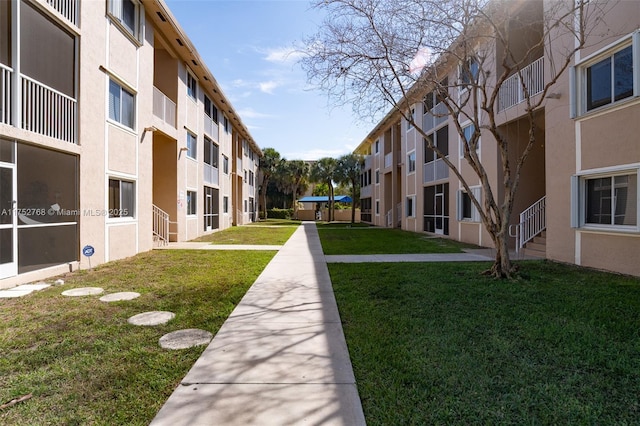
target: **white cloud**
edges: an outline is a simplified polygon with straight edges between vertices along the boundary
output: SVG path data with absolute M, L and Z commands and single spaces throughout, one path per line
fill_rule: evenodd
M 274 89 L 281 85 L 281 83 L 272 80 L 258 83 L 259 90 L 265 93 L 272 94 Z
M 274 116 L 272 115 L 258 112 L 251 108 L 245 108 L 238 110 L 238 114 L 244 119 L 259 118 L 257 119 L 268 118 L 274 118 Z
M 267 54 L 264 59 L 269 62 L 282 63 L 288 63 L 297 62 L 305 54 L 302 50 L 293 46 L 283 47 L 272 48 L 266 49 L 263 53 Z

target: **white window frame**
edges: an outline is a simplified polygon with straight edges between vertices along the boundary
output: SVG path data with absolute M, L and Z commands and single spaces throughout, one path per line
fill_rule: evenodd
M 407 174 L 411 174 L 416 172 L 417 165 L 416 164 L 416 151 L 414 150 L 407 154 Z
M 377 200 L 375 202 L 375 215 L 378 216 L 380 215 L 380 202 L 381 201 Z
M 379 169 L 376 169 L 375 172 L 375 184 L 378 185 L 380 184 L 380 173 Z
M 471 217 L 464 217 L 463 204 L 463 198 L 469 193 L 462 188 L 457 191 L 457 220 L 463 222 L 480 222 L 481 218 L 478 210 L 474 204 L 469 197 L 471 205 Z M 474 186 L 470 188 L 474 197 L 482 204 L 481 193 L 482 195 L 482 186 Z
M 459 88 L 460 93 L 465 92 L 469 89 L 469 86 L 475 86 L 475 82 L 477 82 L 479 77 L 480 71 L 480 63 L 475 55 L 468 55 L 466 59 L 460 62 L 458 66 L 458 81 L 460 89 Z M 471 73 L 471 66 L 466 66 L 466 63 L 474 62 L 477 66 L 476 75 L 467 76 L 476 80 L 474 81 L 465 81 L 466 79 L 465 74 L 468 67 Z
M 197 158 L 197 145 L 198 147 L 197 139 L 197 135 L 189 131 L 187 131 L 187 138 L 186 145 L 187 149 L 186 153 L 187 157 L 196 160 Z
M 186 215 L 189 216 L 196 216 L 197 214 L 197 199 L 198 195 L 197 191 L 193 190 L 187 190 L 186 193 Z
M 137 188 L 136 181 L 131 179 L 124 178 L 116 176 L 109 176 L 107 183 L 107 204 L 108 208 L 107 215 L 110 220 L 130 220 L 136 218 Z M 133 193 L 132 205 L 123 206 L 123 196 L 122 183 L 131 184 Z M 119 195 L 118 206 L 110 204 L 110 194 L 111 180 L 119 183 L 118 187 Z
M 413 195 L 411 196 L 407 196 L 405 200 L 405 216 L 408 218 L 415 218 L 416 216 L 416 197 L 417 196 Z M 409 203 L 411 203 L 411 209 L 409 209 Z
M 107 13 L 111 21 L 127 35 L 132 38 L 137 42 L 140 43 L 142 39 L 143 18 L 144 14 L 142 10 L 142 6 L 140 2 L 136 0 L 108 0 Z M 133 28 L 131 28 L 124 22 L 123 11 L 123 3 L 126 1 L 134 5 L 134 21 Z
M 229 157 L 223 154 L 222 156 L 223 158 L 223 173 L 228 175 L 229 173 Z
M 640 96 L 640 29 L 624 37 L 586 57 L 570 69 L 570 116 L 574 118 L 614 108 L 631 100 L 636 99 Z M 587 110 L 587 70 L 591 67 L 623 50 L 632 45 L 633 76 L 632 74 L 633 94 L 617 101 L 613 97 L 609 103 Z M 612 80 L 612 91 L 616 83 Z
M 229 197 L 227 196 L 223 196 L 223 214 L 228 214 L 229 212 Z
M 590 230 L 611 231 L 631 233 L 640 233 L 640 163 L 635 164 L 612 167 L 582 171 L 571 177 L 571 227 L 583 230 Z M 602 224 L 586 223 L 587 181 L 591 179 L 606 178 L 626 175 L 636 175 L 636 225 L 630 225 Z M 612 209 L 612 216 L 615 214 Z
M 187 89 L 187 96 L 192 99 L 192 100 L 197 101 L 198 86 L 198 81 L 194 74 L 193 74 L 189 68 L 187 68 L 187 79 L 186 83 Z
M 471 128 L 471 126 L 475 128 L 475 124 L 472 122 L 468 122 L 464 124 L 460 124 L 462 129 L 465 134 L 465 138 L 463 139 L 459 134 L 459 158 L 464 158 L 464 143 L 468 144 L 469 139 L 466 134 L 466 130 Z M 478 141 L 476 148 L 476 153 L 480 153 L 481 139 L 479 136 Z
M 113 78 L 109 78 L 109 82 L 107 90 L 107 116 L 109 121 L 125 128 L 135 131 L 136 127 L 136 93 Z M 123 106 L 123 94 L 126 94 L 130 96 L 132 100 L 132 108 L 131 106 L 132 116 L 131 118 L 132 122 L 130 127 L 128 123 L 124 123 Z M 116 86 L 119 88 L 118 100 L 119 98 L 118 107 L 119 119 L 115 117 L 112 117 L 110 105 L 111 89 Z

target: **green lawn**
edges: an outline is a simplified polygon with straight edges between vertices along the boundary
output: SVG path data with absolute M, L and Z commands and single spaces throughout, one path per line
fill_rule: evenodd
M 542 261 L 521 263 L 520 279 L 513 281 L 500 281 L 480 275 L 489 263 L 359 264 L 328 264 L 368 425 L 489 424 L 493 425 L 574 424 L 587 425 L 640 424 L 640 279 L 604 273 Z
M 261 220 L 257 222 L 253 222 L 246 225 L 247 226 L 253 226 L 257 227 L 266 226 L 298 226 L 303 222 L 299 220 L 281 219 L 267 219 L 265 220 Z
M 271 226 L 236 226 L 198 238 L 192 241 L 210 242 L 214 244 L 258 245 L 283 245 L 297 229 L 297 225 L 293 226 L 282 226 L 281 222 Z
M 355 227 L 351 228 L 344 225 L 337 228 L 334 223 L 323 226 L 318 226 L 318 231 L 322 242 L 323 250 L 326 255 L 357 254 L 395 254 L 418 253 L 460 253 L 463 247 L 474 247 L 462 243 L 442 238 L 435 238 L 430 235 L 405 231 L 398 229 L 366 227 Z
M 203 351 L 206 346 L 176 351 L 161 349 L 157 340 L 166 333 L 185 328 L 200 328 L 215 334 L 247 290 L 276 252 L 216 251 L 176 251 L 156 250 L 121 261 L 112 262 L 88 271 L 76 272 L 65 277 L 65 286 L 50 288 L 18 299 L 0 299 L 0 404 L 30 393 L 34 395 L 31 399 L 0 411 L 0 424 L 7 425 L 147 425 Z M 105 294 L 121 291 L 135 291 L 142 294 L 136 300 L 108 303 L 99 301 L 99 296 L 72 298 L 61 295 L 62 290 L 85 286 L 104 287 Z M 151 310 L 173 311 L 177 316 L 166 325 L 151 327 L 134 326 L 127 323 L 128 317 Z

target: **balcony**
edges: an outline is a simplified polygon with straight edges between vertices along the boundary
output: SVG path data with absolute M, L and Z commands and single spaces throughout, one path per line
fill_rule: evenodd
M 12 102 L 12 77 L 13 73 L 11 69 L 1 64 L 0 65 L 0 123 L 7 124 L 12 124 L 12 112 L 11 108 Z
M 393 153 L 391 152 L 386 154 L 385 153 L 384 162 L 384 167 L 385 169 L 391 167 L 393 164 Z
M 423 183 L 427 183 L 439 180 L 448 178 L 449 174 L 449 168 L 441 158 L 423 165 Z
M 155 86 L 153 89 L 153 114 L 169 125 L 174 128 L 176 127 L 176 104 L 157 88 Z
M 215 185 L 219 185 L 219 172 L 217 167 L 213 167 L 213 166 L 205 163 L 203 169 L 203 173 L 204 173 L 203 177 L 204 181 L 206 184 Z
M 77 101 L 66 95 L 25 76 L 22 76 L 22 92 L 21 123 L 23 129 L 57 139 L 72 143 L 77 143 Z
M 204 130 L 207 135 L 211 137 L 213 141 L 218 142 L 219 140 L 219 129 L 218 124 L 214 122 L 212 118 L 205 114 L 204 119 Z
M 70 22 L 74 25 L 78 27 L 79 4 L 79 0 L 46 0 L 46 2 L 63 16 Z
M 499 112 L 516 105 L 526 100 L 526 97 L 523 88 L 523 83 L 527 90 L 529 98 L 543 91 L 545 82 L 544 77 L 544 58 L 543 56 L 526 67 L 522 69 L 520 73 L 516 73 L 505 80 L 500 89 L 498 99 L 498 110 Z

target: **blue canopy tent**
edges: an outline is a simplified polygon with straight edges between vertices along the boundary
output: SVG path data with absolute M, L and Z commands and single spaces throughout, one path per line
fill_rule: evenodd
M 298 202 L 307 203 L 329 203 L 329 196 L 306 196 L 299 199 Z M 336 196 L 334 198 L 335 203 L 336 202 L 351 203 L 352 201 L 351 197 L 344 195 Z

